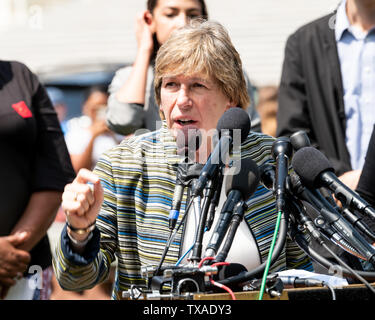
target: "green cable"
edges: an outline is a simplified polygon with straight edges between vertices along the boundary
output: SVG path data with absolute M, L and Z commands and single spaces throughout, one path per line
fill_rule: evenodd
M 265 290 L 266 280 L 269 270 L 274 249 L 280 224 L 282 213 L 283 212 L 279 211 L 278 214 L 277 220 L 273 237 L 266 265 L 262 280 L 260 291 L 259 295 L 258 300 L 262 300 L 263 296 Z

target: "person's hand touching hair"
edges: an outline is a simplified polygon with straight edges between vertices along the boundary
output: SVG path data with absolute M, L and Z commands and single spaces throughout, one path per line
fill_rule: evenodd
M 151 22 L 151 13 L 147 10 L 145 10 L 137 16 L 135 30 L 138 49 L 148 53 L 151 55 L 153 51 L 154 47 L 153 36 L 154 33 L 152 29 Z

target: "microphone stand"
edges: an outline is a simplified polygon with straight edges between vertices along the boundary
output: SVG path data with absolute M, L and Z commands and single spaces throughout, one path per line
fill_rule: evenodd
M 171 244 L 179 229 L 184 222 L 186 218 L 194 199 L 191 199 L 187 205 L 183 216 L 180 222 L 170 233 L 169 238 L 165 247 L 158 265 L 155 271 L 155 275 L 158 275 L 160 272 L 165 258 Z M 193 163 L 195 164 L 191 164 L 187 165 L 187 169 L 186 174 L 184 181 L 185 186 L 189 186 L 193 180 L 200 176 L 199 175 L 202 165 L 198 163 Z
M 280 225 L 279 236 L 275 245 L 275 249 L 271 259 L 271 265 L 275 262 L 280 255 L 284 247 L 287 234 L 288 233 L 293 240 L 295 240 L 299 247 L 312 259 L 316 261 L 327 269 L 336 268 L 332 270 L 337 270 L 337 266 L 319 254 L 309 246 L 309 242 L 302 230 L 307 229 L 310 235 L 317 239 L 328 252 L 335 254 L 330 248 L 325 245 L 324 241 L 311 219 L 307 214 L 303 214 L 304 210 L 298 199 L 291 195 L 289 188 L 287 186 L 288 194 L 286 200 L 286 207 L 284 211 L 284 215 Z M 261 276 L 265 268 L 266 264 L 265 262 L 250 271 L 218 281 L 221 284 L 226 285 L 230 285 L 249 282 L 248 281 Z M 351 277 L 355 276 L 368 286 L 365 279 L 373 281 L 375 280 L 375 272 L 352 270 L 349 266 L 345 266 L 340 269 L 345 276 Z M 336 254 L 335 259 L 343 265 L 344 263 Z M 369 289 L 372 291 L 373 289 L 370 285 Z M 288 229 L 288 225 L 292 226 Z
M 195 236 L 195 240 L 194 245 L 192 250 L 191 261 L 198 264 L 201 259 L 203 238 L 206 227 L 208 212 L 211 206 L 212 202 L 215 197 L 215 192 L 218 192 L 220 194 L 222 184 L 223 176 L 221 169 L 218 174 L 213 180 L 209 180 L 206 186 L 206 190 L 204 196 L 203 204 L 198 226 Z
M 270 266 L 272 266 L 279 257 L 285 245 L 287 235 L 289 218 L 287 212 L 289 210 L 284 210 L 281 217 L 280 226 L 278 236 L 276 241 L 271 259 Z M 221 283 L 219 284 L 228 285 L 233 284 L 244 283 L 261 275 L 264 271 L 266 267 L 267 260 L 260 265 L 252 270 L 239 275 L 230 277 L 226 279 L 217 282 Z
M 216 262 L 222 262 L 226 260 L 228 254 L 233 242 L 235 235 L 237 231 L 238 227 L 243 219 L 247 206 L 245 201 L 241 201 L 235 206 L 231 220 L 228 230 L 225 242 L 221 251 L 217 254 L 215 258 Z
M 306 228 L 315 240 L 329 252 L 342 267 L 340 268 L 345 274 L 349 274 L 356 277 L 359 281 L 366 285 L 366 286 L 371 292 L 375 294 L 375 289 L 362 277 L 361 272 L 354 270 L 335 254 L 325 243 L 323 238 L 318 230 L 315 226 L 311 219 L 304 211 L 303 207 L 299 205 L 298 216 L 293 216 L 297 219 L 294 222 Z M 313 252 L 316 253 L 313 255 L 318 263 L 322 262 L 323 265 L 329 269 L 334 266 L 334 265 L 324 258 L 319 255 L 315 252 L 309 247 L 308 242 L 305 238 L 304 234 L 302 233 L 301 228 L 297 226 L 294 228 L 295 234 L 293 238 L 301 248 L 303 250 L 311 257 Z M 295 201 L 294 205 L 298 207 Z M 329 267 L 326 265 L 329 264 Z M 375 275 L 374 273 L 371 274 Z
M 210 203 L 207 216 L 206 227 L 206 231 L 209 231 L 211 228 L 215 217 L 216 209 L 219 203 L 221 191 L 221 189 L 223 188 L 220 187 L 216 188 Z M 222 186 L 222 182 L 223 178 L 222 173 L 220 170 L 217 185 Z
M 312 237 L 325 249 L 330 253 L 341 266 L 340 269 L 344 275 L 357 278 L 361 282 L 367 286 L 369 290 L 375 294 L 374 288 L 367 282 L 365 278 L 373 280 L 375 276 L 375 272 L 367 272 L 354 270 L 349 266 L 327 246 L 320 232 L 306 212 L 304 207 L 296 197 L 292 195 L 289 188 L 289 195 L 288 199 L 295 210 L 291 210 L 292 215 L 290 221 L 290 236 L 297 244 L 309 257 L 328 269 L 329 270 L 337 270 L 338 265 L 335 265 L 319 254 L 309 246 L 309 242 L 306 238 L 302 230 L 307 230 Z
M 309 246 L 309 242 L 306 238 L 304 234 L 299 230 L 295 232 L 294 239 L 299 247 L 312 259 L 324 267 L 328 270 L 338 270 L 338 265 L 333 264 L 331 261 L 322 256 Z M 375 281 L 375 272 L 364 271 L 358 270 L 354 271 L 364 278 L 370 281 Z M 346 268 L 340 267 L 340 271 L 342 271 L 342 274 L 349 277 L 353 278 L 353 273 Z
M 338 234 L 358 252 L 370 262 L 375 266 L 375 250 L 362 236 L 359 232 L 352 228 L 348 221 L 341 217 L 339 213 L 330 208 L 330 203 L 316 190 L 312 190 L 302 187 L 300 191 L 297 191 L 299 197 L 304 194 L 304 197 L 308 198 L 308 202 L 313 205 L 327 222 L 331 226 L 336 230 Z

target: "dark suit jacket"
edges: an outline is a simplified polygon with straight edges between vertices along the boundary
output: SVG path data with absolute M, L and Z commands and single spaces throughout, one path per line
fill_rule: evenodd
M 351 170 L 350 158 L 345 141 L 345 128 L 346 124 L 341 74 L 333 23 L 335 12 L 303 26 L 288 38 L 286 46 L 279 95 L 279 106 L 277 118 L 278 123 L 277 136 L 289 136 L 300 129 L 306 131 L 313 145 L 321 150 L 328 158 L 336 170 L 336 174 L 340 175 L 345 172 Z

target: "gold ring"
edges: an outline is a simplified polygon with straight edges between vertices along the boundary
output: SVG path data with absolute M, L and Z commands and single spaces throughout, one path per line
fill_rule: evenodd
M 78 195 L 78 194 L 76 191 L 74 194 L 73 201 L 77 201 Z

